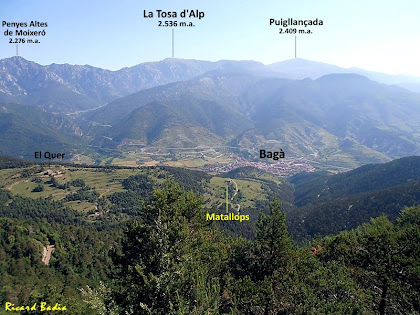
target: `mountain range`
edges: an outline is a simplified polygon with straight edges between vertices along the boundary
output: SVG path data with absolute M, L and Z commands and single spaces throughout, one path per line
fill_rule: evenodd
M 288 60 L 272 64 L 268 66 L 272 71 L 287 74 L 287 78 L 296 79 L 300 79 L 309 78 L 316 79 L 322 76 L 333 73 L 353 73 L 361 75 L 378 82 L 390 85 L 396 85 L 407 89 L 414 92 L 420 92 L 420 78 L 418 77 L 406 75 L 393 75 L 361 69 L 356 67 L 348 68 L 344 68 L 320 62 L 316 62 L 298 58 Z
M 135 66 L 114 71 L 107 70 L 86 65 L 52 64 L 46 67 L 20 57 L 14 57 L 0 60 L 0 101 L 8 101 L 40 106 L 51 112 L 57 112 L 66 113 L 89 109 L 104 105 L 120 97 L 145 89 L 173 82 L 187 80 L 203 73 L 217 69 L 226 69 L 240 67 L 258 68 L 264 66 L 258 62 L 224 61 L 215 62 L 177 59 L 166 59 L 161 61 L 143 63 Z
M 347 69 L 319 62 L 315 62 L 297 58 L 269 65 L 265 65 L 255 61 L 237 61 L 225 60 L 214 62 L 198 60 L 178 59 L 169 58 L 161 61 L 144 63 L 116 71 L 112 71 L 86 65 L 54 64 L 43 66 L 20 57 L 13 57 L 0 60 L 0 101 L 8 101 L 24 103 L 43 107 L 52 112 L 61 112 L 65 113 L 94 108 L 108 103 L 116 99 L 145 89 L 178 81 L 184 81 L 214 70 L 231 71 L 240 70 L 267 76 L 292 79 L 302 79 L 307 78 L 316 79 L 324 75 L 334 73 L 356 73 L 381 83 L 398 85 L 413 91 L 420 92 L 420 78 L 400 75 L 389 75 L 356 68 Z
M 235 147 L 252 159 L 258 159 L 258 150 L 283 148 L 288 156 L 304 157 L 315 161 L 353 168 L 368 163 L 379 162 L 420 153 L 420 94 L 415 92 L 419 78 L 381 74 L 358 69 L 346 69 L 322 63 L 296 59 L 268 65 L 252 61 L 221 61 L 215 62 L 175 59 L 146 63 L 116 71 L 111 71 L 88 66 L 56 65 L 42 66 L 19 57 L 0 60 L 0 102 L 5 109 L 0 114 L 4 122 L 0 128 L 1 137 L 23 139 L 17 142 L 28 142 L 28 134 L 37 139 L 46 133 L 42 128 L 51 128 L 48 142 L 63 148 L 86 148 L 87 143 L 97 148 L 110 148 L 121 151 L 125 145 L 160 147 L 211 147 L 220 146 Z M 0 153 L 14 155 L 10 142 L 2 140 Z M 23 107 L 38 114 L 28 119 Z M 27 120 L 34 119 L 38 122 L 37 128 Z M 26 133 L 16 132 L 19 128 L 31 130 Z M 46 116 L 61 122 L 53 123 Z M 414 88 L 410 91 L 407 84 Z
M 219 72 L 203 75 L 187 81 L 178 82 L 141 91 L 119 99 L 103 107 L 83 114 L 83 118 L 92 122 L 85 134 L 94 138 L 94 142 L 103 146 L 115 148 L 128 143 L 142 146 L 191 147 L 227 144 L 251 152 L 257 160 L 259 148 L 282 148 L 292 156 L 309 156 L 349 167 L 375 162 L 382 162 L 395 158 L 420 153 L 420 136 L 417 132 L 420 128 L 420 95 L 395 86 L 389 86 L 375 82 L 357 74 L 330 74 L 317 79 L 292 80 L 258 76 L 246 72 L 224 73 Z

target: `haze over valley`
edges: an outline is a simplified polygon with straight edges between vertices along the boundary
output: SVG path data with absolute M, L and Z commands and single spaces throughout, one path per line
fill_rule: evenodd
M 0 154 L 31 159 L 39 144 L 48 139 L 44 150 L 66 150 L 71 161 L 101 165 L 170 165 L 217 171 L 228 171 L 239 166 L 255 166 L 278 175 L 289 175 L 302 171 L 325 169 L 335 172 L 351 169 L 369 163 L 376 163 L 420 153 L 420 109 L 419 78 L 381 74 L 354 68 L 346 69 L 327 64 L 300 59 L 294 59 L 268 65 L 253 61 L 224 61 L 212 62 L 195 60 L 173 59 L 145 63 L 115 71 L 70 64 L 42 66 L 21 57 L 12 57 L 0 61 L 1 140 Z M 283 149 L 287 158 L 277 161 L 260 159 L 259 153 L 261 149 L 276 151 Z

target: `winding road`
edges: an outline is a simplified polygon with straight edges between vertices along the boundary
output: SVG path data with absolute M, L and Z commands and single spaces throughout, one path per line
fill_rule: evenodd
M 239 190 L 238 191 L 238 186 L 236 182 L 232 179 L 228 179 L 229 182 L 233 182 L 235 185 L 235 191 L 233 195 L 230 200 L 233 201 L 233 200 L 236 196 Z M 238 207 L 236 211 L 238 215 L 239 213 L 240 215 L 240 207 L 241 207 L 239 203 L 237 205 Z

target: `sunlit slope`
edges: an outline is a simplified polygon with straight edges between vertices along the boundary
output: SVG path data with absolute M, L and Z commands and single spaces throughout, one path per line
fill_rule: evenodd
M 191 133 L 190 146 L 216 146 L 222 144 L 240 147 L 243 151 L 253 152 L 255 157 L 260 148 L 282 148 L 291 156 L 300 156 L 331 164 L 353 168 L 367 163 L 384 162 L 394 158 L 420 153 L 420 95 L 397 87 L 380 84 L 356 74 L 338 74 L 328 75 L 315 80 L 291 80 L 259 77 L 244 73 L 224 73 L 218 72 L 188 81 L 175 83 L 139 92 L 118 100 L 104 107 L 86 114 L 84 118 L 93 123 L 85 131 L 103 146 L 118 146 L 128 139 L 134 143 L 152 146 L 166 145 L 183 146 L 184 142 L 177 143 L 173 135 Z M 182 128 L 192 128 L 188 132 Z

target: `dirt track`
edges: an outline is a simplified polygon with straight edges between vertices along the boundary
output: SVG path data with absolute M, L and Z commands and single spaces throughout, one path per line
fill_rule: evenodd
M 47 247 L 44 247 L 43 250 L 43 256 L 42 261 L 45 265 L 49 265 L 50 260 L 52 252 L 53 252 L 55 248 L 54 245 L 47 245 Z
M 232 179 L 229 179 L 229 181 L 233 182 L 235 185 L 235 191 L 232 197 L 231 196 L 231 201 L 233 201 L 233 200 L 237 194 L 238 192 L 238 186 L 236 182 Z M 239 203 L 237 205 L 238 207 L 236 211 L 238 215 L 239 213 L 240 215 L 240 207 L 241 207 Z

